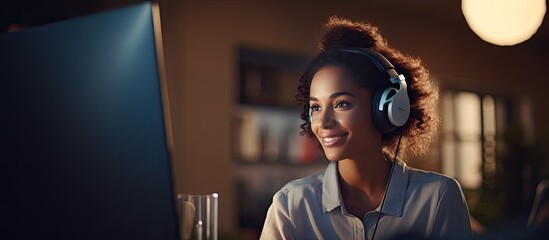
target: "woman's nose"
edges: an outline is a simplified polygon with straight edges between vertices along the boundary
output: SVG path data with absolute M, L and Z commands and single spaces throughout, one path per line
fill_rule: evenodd
M 322 128 L 329 128 L 335 125 L 335 123 L 334 114 L 332 110 L 325 110 L 320 112 L 319 111 L 317 118 L 315 119 L 318 126 Z

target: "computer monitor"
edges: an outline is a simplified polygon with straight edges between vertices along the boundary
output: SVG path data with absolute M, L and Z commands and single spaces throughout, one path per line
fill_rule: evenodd
M 178 239 L 177 220 L 169 150 L 172 144 L 166 82 L 164 78 L 162 47 L 160 38 L 158 8 L 149 1 L 132 6 L 4 34 L 0 38 L 0 239 Z

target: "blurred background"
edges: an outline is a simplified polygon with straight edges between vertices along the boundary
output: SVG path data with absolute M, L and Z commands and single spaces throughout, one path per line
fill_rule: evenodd
M 220 236 L 255 239 L 258 235 L 273 194 L 290 180 L 322 171 L 328 162 L 319 157 L 316 145 L 299 135 L 299 111 L 293 99 L 297 77 L 309 59 L 315 54 L 321 26 L 333 15 L 372 23 L 377 26 L 390 45 L 410 55 L 421 58 L 440 90 L 439 112 L 442 118 L 442 125 L 428 155 L 408 160 L 410 166 L 454 176 L 463 188 L 478 235 L 511 235 L 524 232 L 533 204 L 537 185 L 541 180 L 549 178 L 548 152 L 549 146 L 549 111 L 546 97 L 549 78 L 545 71 L 549 65 L 549 21 L 545 16 L 546 0 L 539 1 L 544 7 L 536 7 L 540 26 L 526 41 L 502 46 L 487 42 L 473 31 L 472 17 L 465 18 L 460 0 L 377 1 L 241 1 L 179 1 L 159 0 L 174 136 L 173 168 L 176 191 L 180 193 L 220 193 Z M 0 4 L 0 29 L 2 33 L 76 17 L 141 2 L 136 0 L 53 1 L 7 0 Z M 491 16 L 501 10 L 493 4 L 485 15 Z M 512 27 L 499 24 L 498 28 L 507 29 Z

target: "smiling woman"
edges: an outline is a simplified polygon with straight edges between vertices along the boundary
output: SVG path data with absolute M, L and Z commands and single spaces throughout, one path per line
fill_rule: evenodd
M 380 133 L 374 128 L 370 113 L 371 109 L 370 105 L 371 95 L 368 90 L 359 86 L 352 78 L 344 68 L 332 66 L 326 66 L 318 71 L 313 78 L 311 85 L 311 92 L 310 103 L 311 113 L 312 131 L 322 145 L 327 158 L 334 161 L 339 159 L 343 159 L 358 155 L 362 155 L 371 149 L 365 148 L 371 146 L 380 149 L 381 145 L 375 145 L 375 139 L 381 139 Z M 381 156 L 381 152 L 377 151 Z
M 436 173 L 423 171 L 406 166 L 405 162 L 408 157 L 425 153 L 440 121 L 435 110 L 438 94 L 437 90 L 428 79 L 428 75 L 420 60 L 407 56 L 388 46 L 375 27 L 369 24 L 333 17 L 325 26 L 320 45 L 320 52 L 310 63 L 299 80 L 297 99 L 302 107 L 302 134 L 314 139 L 321 145 L 326 157 L 330 162 L 325 172 L 290 182 L 274 195 L 272 204 L 268 211 L 261 238 L 266 239 L 364 239 L 404 237 L 451 238 L 467 239 L 472 237 L 467 206 L 459 184 L 452 178 Z

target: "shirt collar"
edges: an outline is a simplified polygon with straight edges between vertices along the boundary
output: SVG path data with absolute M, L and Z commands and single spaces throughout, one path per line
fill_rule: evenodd
M 341 205 L 341 195 L 339 185 L 338 175 L 337 164 L 336 162 L 330 162 L 330 163 L 325 171 L 323 178 L 323 185 L 322 198 L 323 208 L 324 212 L 329 212 Z
M 394 166 L 393 172 L 390 180 L 385 202 L 383 206 L 382 213 L 385 214 L 398 216 L 402 216 L 403 209 L 405 200 L 406 191 L 408 186 L 409 176 L 409 172 L 405 163 L 401 161 L 397 160 L 397 162 Z
M 382 211 L 383 214 L 401 216 L 402 214 L 409 177 L 409 172 L 405 170 L 407 168 L 405 163 L 401 161 L 398 161 L 394 166 L 393 173 L 389 182 L 388 190 Z M 323 176 L 323 187 L 322 202 L 324 212 L 329 212 L 342 205 L 342 200 L 338 177 L 337 162 L 330 162 Z M 375 210 L 378 211 L 379 207 Z

